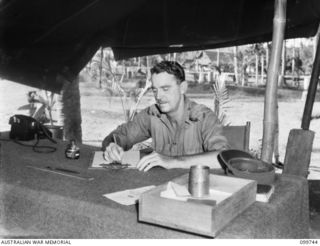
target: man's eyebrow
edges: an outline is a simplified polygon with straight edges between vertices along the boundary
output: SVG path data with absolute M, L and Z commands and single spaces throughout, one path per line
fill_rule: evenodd
M 171 85 L 162 85 L 164 86 L 160 86 L 159 88 L 171 87 Z M 156 87 L 152 86 L 149 88 L 154 89 L 158 89 Z

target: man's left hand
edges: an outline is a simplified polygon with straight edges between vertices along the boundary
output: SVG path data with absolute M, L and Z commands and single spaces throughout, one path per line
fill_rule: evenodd
M 174 168 L 174 165 L 175 159 L 172 157 L 167 156 L 159 154 L 159 153 L 154 152 L 142 158 L 137 165 L 137 169 L 138 167 L 139 171 L 143 171 L 145 172 L 152 168 L 156 166 L 160 166 L 166 168 L 166 169 L 173 168 Z

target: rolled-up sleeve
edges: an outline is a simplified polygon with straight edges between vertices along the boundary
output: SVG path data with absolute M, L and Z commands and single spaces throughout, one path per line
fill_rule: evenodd
M 223 127 L 217 116 L 216 116 L 214 112 L 210 111 L 206 111 L 205 113 L 204 111 L 204 116 L 202 122 L 201 135 L 202 133 L 203 145 L 204 151 L 208 152 L 209 151 L 223 150 L 228 149 L 230 148 L 227 140 L 225 136 L 223 136 Z
M 110 144 L 108 143 L 114 142 L 114 137 L 116 138 L 117 144 L 121 146 L 125 150 L 129 149 L 135 144 L 143 141 L 151 137 L 150 128 L 150 117 L 145 110 L 143 110 L 137 114 L 133 119 L 133 120 L 123 124 L 119 126 L 113 131 L 103 140 L 102 145 L 102 150 L 106 150 L 104 149 Z

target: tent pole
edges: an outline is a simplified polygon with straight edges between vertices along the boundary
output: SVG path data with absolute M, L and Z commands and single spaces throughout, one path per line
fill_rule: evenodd
M 280 61 L 283 43 L 285 27 L 286 19 L 286 0 L 275 0 L 275 12 L 273 22 L 273 29 L 272 46 L 271 57 L 268 69 L 267 77 L 267 81 L 264 105 L 263 137 L 262 144 L 262 148 L 261 159 L 266 162 L 271 163 L 274 149 L 274 139 L 276 123 L 276 109 L 277 101 L 276 99 L 277 95 L 278 77 L 280 65 Z
M 307 130 L 309 129 L 312 112 L 313 107 L 317 89 L 317 85 L 319 80 L 320 70 L 320 43 L 318 38 L 318 40 L 315 58 L 314 60 L 312 72 L 309 85 L 308 90 L 307 96 L 304 109 L 301 127 L 302 129 Z

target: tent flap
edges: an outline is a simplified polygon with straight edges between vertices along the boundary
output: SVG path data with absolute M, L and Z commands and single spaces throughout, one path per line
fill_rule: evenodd
M 272 36 L 272 26 L 274 10 L 274 0 L 243 0 L 239 1 L 229 0 L 119 0 L 115 1 L 89 0 L 57 0 L 53 1 L 45 0 L 28 1 L 20 0 L 13 1 L 3 0 L 0 4 L 0 76 L 21 83 L 58 92 L 63 84 L 57 78 L 60 74 L 69 80 L 74 79 L 100 46 L 112 48 L 117 59 L 156 54 L 217 48 L 259 42 L 270 41 Z M 315 35 L 319 24 L 320 16 L 320 2 L 316 0 L 306 0 L 302 1 L 288 0 L 287 7 L 287 17 L 286 38 L 307 37 Z

